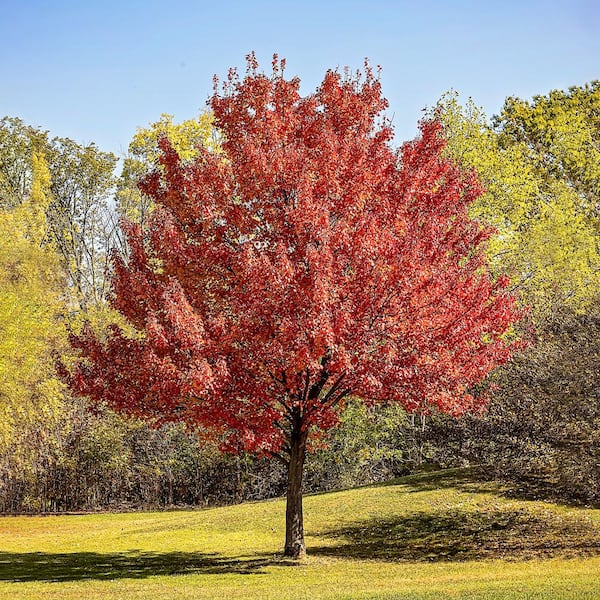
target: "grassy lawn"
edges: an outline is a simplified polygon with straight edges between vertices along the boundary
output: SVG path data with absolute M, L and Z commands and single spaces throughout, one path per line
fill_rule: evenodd
M 103 598 L 143 599 L 216 598 L 547 598 L 600 599 L 600 510 L 570 508 L 548 503 L 517 500 L 500 495 L 493 485 L 476 484 L 458 473 L 403 478 L 393 484 L 305 497 L 305 524 L 309 557 L 301 563 L 287 562 L 279 557 L 284 535 L 284 500 L 278 500 L 196 511 L 33 517 L 0 518 L 0 598 L 88 599 Z

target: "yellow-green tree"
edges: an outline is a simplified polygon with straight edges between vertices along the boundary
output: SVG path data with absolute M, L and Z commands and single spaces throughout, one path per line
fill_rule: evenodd
M 456 94 L 447 94 L 437 104 L 436 113 L 443 123 L 448 141 L 447 150 L 462 166 L 475 169 L 487 192 L 472 206 L 472 215 L 493 225 L 498 233 L 491 241 L 489 249 L 490 258 L 496 270 L 508 272 L 521 291 L 524 302 L 531 305 L 536 319 L 545 316 L 559 304 L 583 310 L 600 287 L 600 258 L 598 244 L 598 215 L 592 208 L 598 200 L 596 172 L 599 165 L 589 158 L 597 147 L 597 116 L 581 114 L 575 104 L 563 103 L 560 118 L 556 117 L 543 98 L 538 98 L 531 104 L 513 99 L 508 100 L 502 113 L 491 126 L 484 113 L 470 100 L 462 107 Z M 597 96 L 598 86 L 579 88 Z M 575 152 L 583 140 L 589 140 L 588 146 L 579 153 Z M 537 138 L 556 141 L 544 145 L 536 142 Z M 534 133 L 526 134 L 526 125 L 530 125 Z M 573 129 L 569 135 L 565 133 L 567 126 Z M 596 139 L 590 132 L 596 126 Z M 575 145 L 565 140 L 579 140 Z
M 600 81 L 594 81 L 582 86 L 572 86 L 567 91 L 553 90 L 547 96 L 537 95 L 530 102 L 513 97 L 507 99 L 501 113 L 493 121 L 500 134 L 500 142 L 503 147 L 509 147 L 515 144 L 524 144 L 529 159 L 541 175 L 548 174 L 554 179 L 564 181 L 577 197 L 579 209 L 589 215 L 597 228 L 600 216 Z
M 0 119 L 0 209 L 13 208 L 22 202 L 29 194 L 32 181 L 32 165 L 33 155 L 46 150 L 49 146 L 46 132 L 28 125 L 18 118 L 5 116 Z
M 104 276 L 107 265 L 107 251 L 117 236 L 117 222 L 109 200 L 114 192 L 115 181 L 114 174 L 117 158 L 113 154 L 101 151 L 95 144 L 81 145 L 67 138 L 48 138 L 47 132 L 28 125 L 16 118 L 4 117 L 0 120 L 0 209 L 15 208 L 30 196 L 34 182 L 34 155 L 44 155 L 52 178 L 47 193 L 48 201 L 44 208 L 48 223 L 48 238 L 53 244 L 64 272 L 70 303 L 74 310 L 83 310 L 103 300 L 108 285 Z
M 14 451 L 18 450 L 17 439 L 38 423 L 48 424 L 59 412 L 61 405 L 61 386 L 55 376 L 51 352 L 62 344 L 63 336 L 59 320 L 61 306 L 59 265 L 55 252 L 45 241 L 47 232 L 45 212 L 49 203 L 50 175 L 43 154 L 33 153 L 31 166 L 32 180 L 29 195 L 15 207 L 0 209 L 0 456 L 12 446 Z
M 186 161 L 195 159 L 201 147 L 217 153 L 220 147 L 219 135 L 213 124 L 213 113 L 205 110 L 198 117 L 174 124 L 172 115 L 162 114 L 159 120 L 144 128 L 139 127 L 130 144 L 128 156 L 124 159 L 121 177 L 118 184 L 117 199 L 120 212 L 130 220 L 144 224 L 152 208 L 150 200 L 141 193 L 137 186 L 138 181 L 154 167 L 159 154 L 158 143 L 162 137 L 167 137 L 182 160 Z

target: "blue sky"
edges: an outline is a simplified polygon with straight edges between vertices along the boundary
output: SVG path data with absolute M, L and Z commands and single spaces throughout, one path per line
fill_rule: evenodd
M 174 114 L 177 121 L 192 117 L 205 107 L 214 74 L 225 77 L 230 66 L 244 67 L 244 56 L 253 49 L 267 70 L 274 52 L 287 59 L 287 74 L 300 76 L 306 94 L 319 84 L 326 69 L 347 66 L 358 69 L 366 58 L 383 68 L 382 81 L 384 94 L 389 100 L 398 143 L 414 136 L 422 108 L 433 105 L 443 92 L 453 87 L 465 98 L 470 96 L 490 114 L 497 112 L 508 94 L 525 98 L 600 78 L 600 0 L 544 1 L 405 1 L 371 0 L 271 2 L 266 0 L 205 2 L 201 1 L 0 0 L 0 115 L 18 116 L 28 123 L 84 143 L 94 142 L 101 148 L 123 155 L 136 128 L 157 120 L 162 112 Z

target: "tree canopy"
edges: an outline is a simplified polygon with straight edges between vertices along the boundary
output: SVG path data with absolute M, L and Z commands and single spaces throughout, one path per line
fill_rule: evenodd
M 36 426 L 40 419 L 50 421 L 60 407 L 61 386 L 55 374 L 51 354 L 60 344 L 62 335 L 58 323 L 61 305 L 59 296 L 60 274 L 57 257 L 50 246 L 43 243 L 47 233 L 45 211 L 49 203 L 50 176 L 44 156 L 35 152 L 31 157 L 32 180 L 24 200 L 15 207 L 0 209 L 0 455 L 12 446 L 17 453 L 20 446 L 15 443 L 25 431 Z
M 435 113 L 444 125 L 444 133 L 448 141 L 446 153 L 465 168 L 474 168 L 486 191 L 471 207 L 472 216 L 489 222 L 497 231 L 490 241 L 489 252 L 493 268 L 509 272 L 520 291 L 523 302 L 531 306 L 536 320 L 544 317 L 561 304 L 582 311 L 591 302 L 600 286 L 600 260 L 597 168 L 600 163 L 597 108 L 600 102 L 600 89 L 596 83 L 566 92 L 552 92 L 546 97 L 538 96 L 530 103 L 514 98 L 508 99 L 500 115 L 490 124 L 482 111 L 471 100 L 462 108 L 456 95 L 448 94 L 437 105 Z
M 481 405 L 483 399 L 472 396 L 472 387 L 496 366 L 506 361 L 515 347 L 508 331 L 519 315 L 505 277 L 490 278 L 482 247 L 492 231 L 468 216 L 468 206 L 482 193 L 478 181 L 441 156 L 444 144 L 438 122 L 423 122 L 420 137 L 395 152 L 391 146 L 392 130 L 380 113 L 387 105 L 372 69 L 353 75 L 329 71 L 315 93 L 301 97 L 299 80 L 284 78 L 284 64 L 274 60 L 272 76 L 261 74 L 252 55 L 244 79 L 232 72 L 222 88 L 217 88 L 209 104 L 223 141 L 221 152 L 201 147 L 195 160 L 182 160 L 166 136 L 161 140 L 160 168 L 146 178 L 141 189 L 156 203 L 145 234 L 136 224 L 125 225 L 130 251 L 129 258 L 114 257 L 113 304 L 139 334 L 131 337 L 114 324 L 102 340 L 89 327 L 71 340 L 82 356 L 71 372 L 61 372 L 76 393 L 109 403 L 115 409 L 159 422 L 178 421 L 210 427 L 221 436 L 223 447 L 279 457 L 288 467 L 288 499 L 285 554 L 296 557 L 304 552 L 301 485 L 308 435 L 335 425 L 347 398 L 354 394 L 368 403 L 398 402 L 410 411 L 433 408 L 457 414 Z

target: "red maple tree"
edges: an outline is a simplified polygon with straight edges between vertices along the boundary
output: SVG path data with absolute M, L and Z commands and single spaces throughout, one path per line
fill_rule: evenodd
M 114 324 L 100 340 L 88 326 L 71 340 L 81 357 L 65 376 L 74 392 L 108 404 L 114 409 L 161 423 L 174 420 L 213 429 L 227 448 L 280 458 L 288 467 L 285 555 L 297 557 L 305 553 L 301 485 L 308 436 L 335 425 L 350 394 L 368 403 L 400 402 L 408 411 L 434 409 L 456 414 L 482 404 L 468 391 L 514 351 L 505 334 L 519 315 L 505 279 L 493 281 L 486 269 L 482 245 L 491 231 L 468 216 L 467 207 L 482 191 L 473 173 L 465 174 L 441 156 L 444 143 L 436 121 L 422 122 L 420 137 L 394 151 L 390 124 L 380 116 L 386 107 L 378 79 L 367 65 L 364 74 L 327 72 L 319 89 L 307 96 L 299 95 L 300 80 L 284 78 L 283 64 L 274 59 L 272 75 L 261 74 L 251 54 L 244 78 L 231 71 L 225 85 L 216 88 L 210 104 L 224 141 L 221 153 L 204 150 L 194 162 L 182 162 L 167 140 L 162 140 L 160 166 L 140 186 L 156 204 L 147 232 L 125 223 L 130 252 L 126 259 L 114 256 L 113 305 L 141 335 L 127 335 Z

